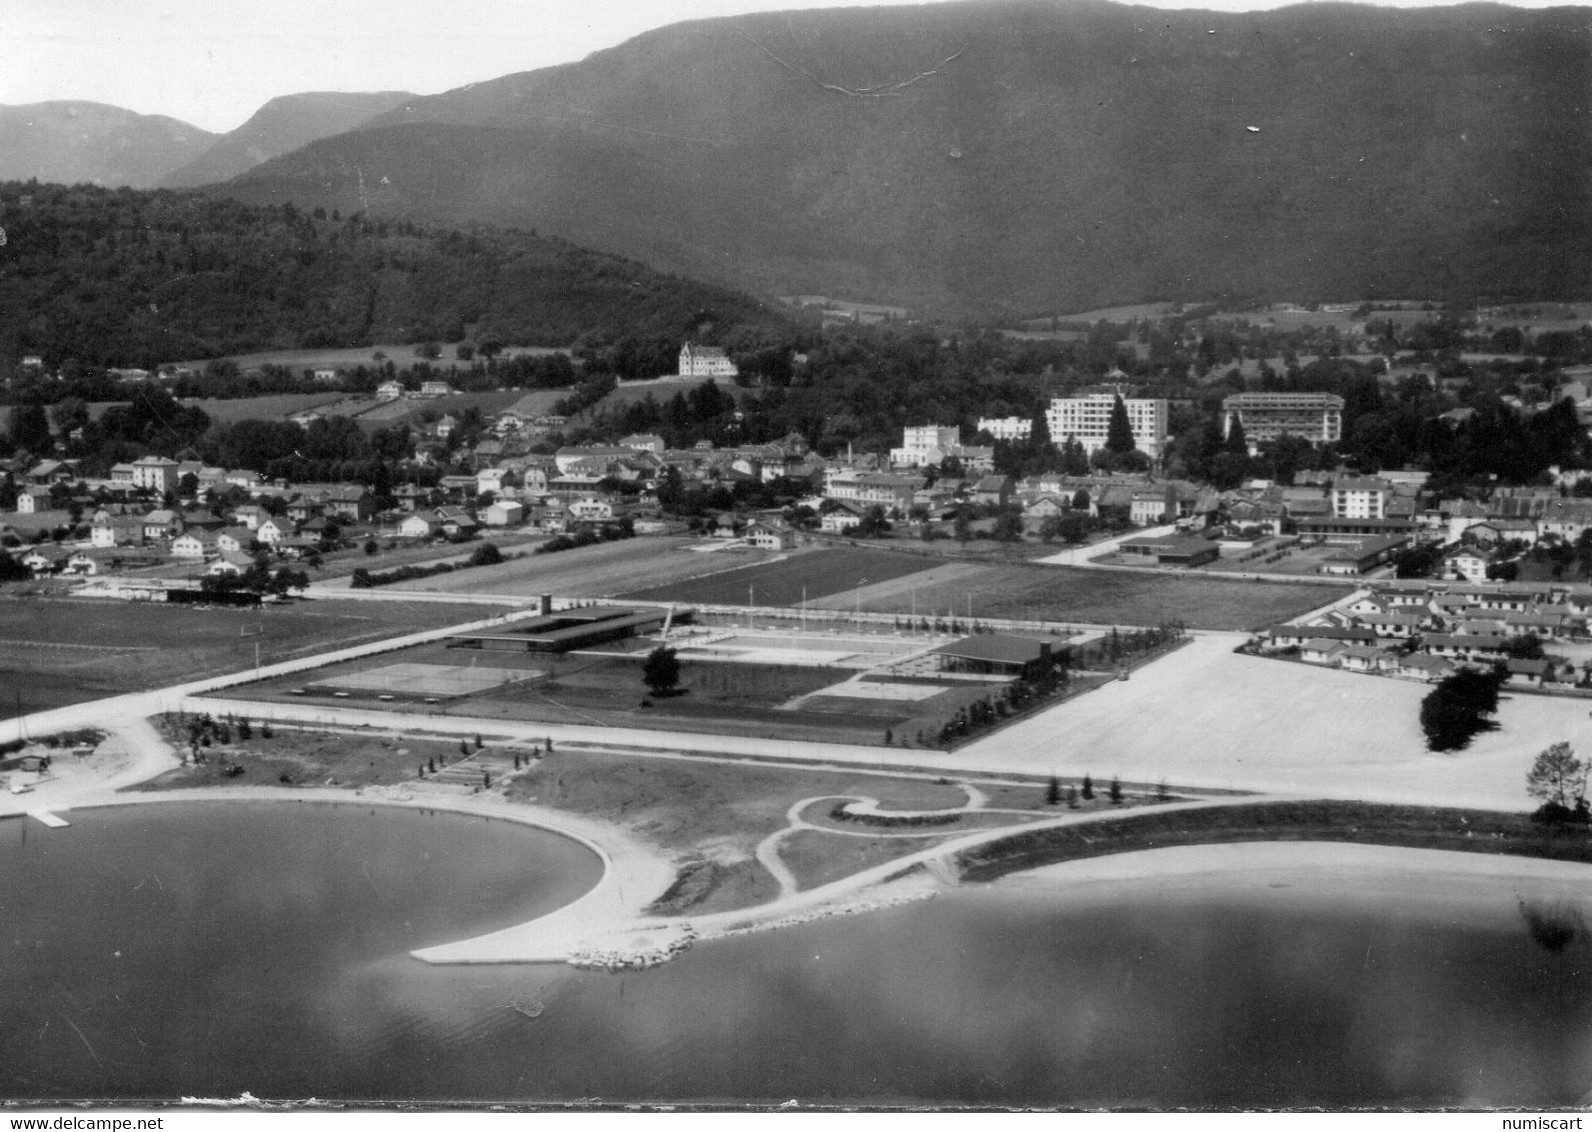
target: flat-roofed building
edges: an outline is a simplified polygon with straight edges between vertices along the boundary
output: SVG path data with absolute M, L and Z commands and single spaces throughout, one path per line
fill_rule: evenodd
M 940 671 L 1005 676 L 1019 678 L 1037 676 L 1056 661 L 1052 641 L 1012 634 L 995 633 L 972 636 L 932 649 Z
M 1389 485 L 1380 479 L 1350 477 L 1337 479 L 1333 482 L 1330 495 L 1334 517 L 1342 519 L 1388 519 L 1387 503 L 1391 493 Z
M 1341 396 L 1324 393 L 1248 392 L 1228 396 L 1223 402 L 1224 419 L 1223 436 L 1231 433 L 1235 421 L 1241 424 L 1246 441 L 1252 450 L 1262 441 L 1274 440 L 1284 435 L 1298 437 L 1317 445 L 1339 442 L 1342 438 L 1342 414 L 1346 402 Z
M 1217 543 L 1202 539 L 1183 536 L 1170 536 L 1162 538 L 1143 537 L 1124 540 L 1119 545 L 1119 553 L 1128 557 L 1153 558 L 1158 565 L 1197 567 L 1215 560 L 1220 556 L 1220 547 Z
M 1051 439 L 1058 447 L 1063 446 L 1069 437 L 1075 438 L 1089 454 L 1105 446 L 1117 397 L 1110 393 L 1097 393 L 1074 397 L 1053 399 L 1046 414 Z M 1154 459 L 1161 458 L 1167 438 L 1168 403 L 1165 399 L 1123 398 L 1136 448 Z

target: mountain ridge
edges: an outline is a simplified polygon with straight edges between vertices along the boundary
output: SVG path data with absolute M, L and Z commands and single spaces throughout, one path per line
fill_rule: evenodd
M 211 145 L 220 136 L 165 115 L 148 115 L 103 103 L 77 100 L 57 100 L 0 107 L 0 180 L 33 180 L 64 183 L 95 183 L 143 188 L 152 186 L 167 168 L 186 162 Z
M 1585 11 L 1469 5 L 1451 9 L 1386 9 L 1327 3 L 1255 13 L 1215 13 L 1007 0 L 907 8 L 827 9 L 692 21 L 656 30 L 585 59 L 410 100 L 348 132 L 269 161 L 224 188 L 247 201 L 295 201 L 451 222 L 470 219 L 535 228 L 675 270 L 758 291 L 847 293 L 964 313 L 1067 309 L 1162 295 L 1271 294 L 1305 299 L 1412 289 L 1561 296 L 1590 287 L 1592 148 L 1586 105 L 1592 82 Z M 422 168 L 416 152 L 448 161 Z
M 416 96 L 408 91 L 361 92 L 309 91 L 276 97 L 264 103 L 243 125 L 219 137 L 215 143 L 191 161 L 164 174 L 158 186 L 172 188 L 193 187 L 230 179 L 257 165 L 319 139 L 342 133 Z

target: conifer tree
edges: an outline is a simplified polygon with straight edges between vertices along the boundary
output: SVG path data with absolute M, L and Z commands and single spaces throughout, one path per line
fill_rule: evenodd
M 1115 398 L 1109 423 L 1104 448 L 1112 454 L 1124 454 L 1134 451 L 1137 446 L 1133 433 L 1131 421 L 1124 401 L 1120 395 Z

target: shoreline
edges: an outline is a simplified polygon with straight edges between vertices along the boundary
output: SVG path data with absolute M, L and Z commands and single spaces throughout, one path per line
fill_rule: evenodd
M 1157 897 L 1174 901 L 1229 897 L 1355 904 L 1398 902 L 1403 911 L 1444 918 L 1463 908 L 1468 914 L 1515 915 L 1520 901 L 1585 899 L 1592 864 L 1533 857 L 1330 841 L 1238 841 L 1132 850 L 1038 866 L 985 881 L 956 882 L 946 864 L 969 840 L 959 838 L 763 905 L 700 916 L 652 917 L 643 910 L 674 881 L 675 862 L 612 823 L 504 800 L 421 796 L 401 787 L 367 787 L 357 791 L 245 786 L 99 794 L 58 812 L 173 802 L 290 802 L 325 805 L 381 805 L 504 820 L 567 837 L 597 856 L 603 871 L 590 889 L 558 909 L 518 924 L 407 953 L 428 965 L 555 963 L 607 971 L 635 970 L 666 963 L 697 944 L 847 915 L 858 915 L 967 888 L 999 892 L 1041 892 L 1073 903 L 1117 898 L 1124 885 L 1157 889 Z M 982 841 L 1000 831 L 984 831 L 972 837 Z
M 1352 908 L 1396 905 L 1402 916 L 1451 923 L 1456 913 L 1514 919 L 1525 901 L 1582 902 L 1592 897 L 1592 864 L 1514 855 L 1486 855 L 1449 850 L 1324 841 L 1245 841 L 1146 849 L 1051 864 L 1003 876 L 988 883 L 990 891 L 1041 891 L 1069 902 L 1086 903 L 1119 898 L 1127 886 L 1171 903 L 1226 897 Z

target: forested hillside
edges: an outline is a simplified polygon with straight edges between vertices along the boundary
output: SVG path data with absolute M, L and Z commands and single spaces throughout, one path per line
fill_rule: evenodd
M 729 333 L 754 343 L 760 330 L 784 326 L 783 316 L 744 294 L 653 272 L 640 264 L 525 232 L 482 226 L 446 228 L 285 206 L 257 207 L 209 196 L 169 191 L 142 192 L 13 182 L 0 185 L 0 223 L 9 235 L 0 256 L 0 377 L 24 354 L 39 354 L 50 367 L 72 358 L 85 364 L 139 366 L 258 350 L 493 338 L 530 346 L 603 345 L 631 337 L 722 341 Z

